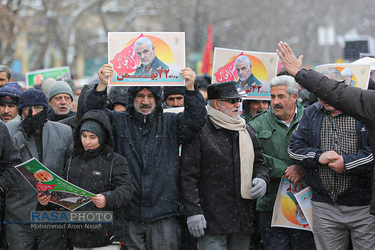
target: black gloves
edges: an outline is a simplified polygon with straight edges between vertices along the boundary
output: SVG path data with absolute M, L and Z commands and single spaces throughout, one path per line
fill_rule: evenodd
M 28 116 L 24 118 L 19 129 L 21 131 L 29 138 L 32 134 L 34 134 L 40 129 L 44 126 L 44 124 L 47 120 L 47 112 L 44 110 L 38 113 L 33 116 L 32 113 L 33 112 L 32 109 L 29 109 Z

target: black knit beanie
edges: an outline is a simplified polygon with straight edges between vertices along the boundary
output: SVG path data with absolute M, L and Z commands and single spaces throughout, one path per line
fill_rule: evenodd
M 102 145 L 103 145 L 106 139 L 106 132 L 104 128 L 97 122 L 93 120 L 87 120 L 83 122 L 80 129 L 80 133 L 81 135 L 83 131 L 88 131 L 94 133 L 98 138 L 99 144 Z

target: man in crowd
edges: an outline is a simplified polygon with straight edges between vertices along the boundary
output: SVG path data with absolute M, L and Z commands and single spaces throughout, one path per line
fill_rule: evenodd
M 134 44 L 134 48 L 136 51 L 138 57 L 141 62 L 141 65 L 139 66 L 134 74 L 137 75 L 150 75 L 153 73 L 158 73 L 158 70 L 163 69 L 168 69 L 168 66 L 158 59 L 155 54 L 155 48 L 150 38 L 146 37 L 140 37 Z
M 65 160 L 70 156 L 73 141 L 71 128 L 63 124 L 50 121 L 47 121 L 48 103 L 45 95 L 42 91 L 32 88 L 20 94 L 18 106 L 18 111 L 22 118 L 22 121 L 17 121 L 6 124 L 16 146 L 20 151 L 22 161 L 26 161 L 34 157 L 38 160 L 45 166 L 58 175 L 62 177 Z M 34 188 L 19 174 L 13 187 L 7 194 L 5 201 L 5 216 L 7 235 L 8 250 L 26 249 L 65 249 L 66 245 L 66 238 L 63 229 L 41 229 L 35 230 L 30 224 L 24 223 L 30 221 L 30 212 L 37 210 L 38 201 Z
M 10 68 L 8 66 L 4 65 L 0 65 L 0 89 L 8 82 L 12 82 L 15 80 L 12 77 L 12 72 Z
M 22 163 L 18 148 L 14 144 L 8 130 L 4 124 L 5 123 L 0 122 L 0 222 L 4 222 L 4 212 L 5 214 L 4 205 L 5 207 L 4 201 L 5 195 L 11 188 L 18 175 L 17 170 L 13 167 Z M 5 224 L 1 223 L 0 228 L 0 249 L 5 249 Z
M 262 240 L 266 250 L 277 249 L 315 249 L 314 241 L 312 233 L 304 230 L 293 229 L 278 227 L 271 227 L 272 214 L 277 193 L 281 178 L 285 175 L 292 182 L 296 184 L 302 180 L 303 176 L 302 167 L 298 165 L 294 165 L 293 161 L 289 156 L 287 150 L 291 134 L 297 127 L 303 112 L 303 107 L 297 101 L 298 86 L 293 77 L 284 75 L 273 78 L 270 83 L 271 93 L 271 109 L 266 111 L 252 119 L 249 124 L 253 129 L 259 139 L 265 162 L 269 167 L 270 173 L 270 184 L 269 193 L 257 200 L 257 210 L 260 211 L 260 229 Z
M 259 86 L 263 84 L 252 74 L 252 66 L 251 61 L 249 57 L 245 55 L 240 55 L 235 61 L 235 66 L 239 77 L 239 81 L 237 85 L 238 90 L 243 90 L 245 91 L 255 85 Z
M 302 62 L 303 56 L 299 56 L 298 60 L 290 47 L 287 43 L 281 41 L 278 45 L 279 50 L 276 50 L 286 69 L 293 77 L 294 75 L 297 82 L 320 98 L 326 103 L 332 106 L 336 109 L 346 113 L 356 119 L 364 123 L 369 131 L 370 142 L 373 154 L 375 151 L 375 109 L 373 108 L 375 105 L 375 92 L 372 90 L 363 90 L 357 87 L 348 86 L 342 82 L 329 78 L 313 70 L 307 70 L 302 68 Z M 375 193 L 373 193 L 370 208 L 370 213 L 375 215 Z M 372 190 L 375 190 L 375 179 L 373 175 L 372 182 Z
M 72 89 L 69 84 L 63 81 L 57 81 L 52 84 L 48 92 L 49 104 L 51 108 L 48 114 L 48 119 L 52 121 L 58 121 L 75 115 L 76 112 L 71 111 L 72 107 L 73 97 L 73 93 Z
M 22 92 L 22 88 L 17 84 L 19 83 L 11 82 L 7 82 L 0 90 L 0 117 L 3 122 L 16 121 L 21 120 L 21 118 L 19 114 L 18 113 L 18 103 L 19 97 Z
M 112 110 L 121 112 L 125 112 L 128 101 L 128 87 L 124 86 L 112 86 L 110 89 L 108 96 L 109 98 L 107 107 Z
M 190 68 L 186 68 L 181 71 L 181 75 L 185 80 L 186 84 L 185 95 L 185 111 L 180 113 L 163 113 L 161 106 L 161 96 L 162 92 L 160 87 L 142 86 L 128 88 L 129 100 L 127 112 L 117 112 L 106 110 L 111 122 L 115 141 L 115 151 L 125 156 L 128 161 L 134 187 L 133 198 L 130 205 L 124 208 L 126 222 L 125 226 L 129 249 L 141 248 L 152 249 L 177 249 L 178 245 L 177 235 L 179 230 L 177 221 L 175 217 L 179 210 L 179 180 L 178 176 L 179 160 L 179 145 L 191 138 L 203 127 L 206 121 L 206 111 L 203 98 L 199 91 L 194 89 L 195 74 Z M 107 94 L 106 90 L 108 83 L 108 77 L 113 75 L 114 70 L 112 64 L 107 64 L 102 66 L 98 73 L 101 81 L 89 95 L 85 105 L 85 110 L 98 108 L 103 110 L 106 106 Z
M 165 103 L 163 103 L 163 108 L 168 108 L 183 107 L 184 105 L 184 99 L 185 87 L 175 86 L 168 86 L 164 87 L 164 99 Z
M 182 146 L 181 177 L 182 201 L 187 219 L 187 224 L 190 232 L 194 237 L 198 237 L 199 249 L 250 249 L 250 234 L 253 230 L 255 203 L 254 199 L 263 196 L 266 192 L 269 179 L 267 166 L 264 164 L 260 146 L 254 133 L 251 129 L 239 115 L 241 96 L 237 91 L 235 82 L 214 83 L 208 86 L 208 119 L 205 125 L 194 139 Z
M 259 114 L 269 109 L 269 107 L 270 101 L 266 100 L 254 100 L 246 99 L 242 101 L 242 116 L 245 120 L 247 124 L 253 116 L 254 117 Z
M 375 249 L 375 217 L 369 214 L 369 208 L 371 197 L 371 174 L 373 158 L 365 125 L 319 99 L 319 101 L 305 110 L 298 127 L 291 137 L 288 151 L 291 158 L 298 164 L 302 165 L 306 170 L 305 176 L 306 182 L 313 190 L 312 205 L 313 205 L 314 235 L 315 243 L 318 249 L 347 249 L 351 234 L 354 249 Z M 322 69 L 322 74 L 338 81 L 343 81 L 340 71 L 332 67 Z

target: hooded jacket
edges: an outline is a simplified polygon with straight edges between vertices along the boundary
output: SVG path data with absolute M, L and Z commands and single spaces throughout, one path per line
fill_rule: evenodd
M 67 164 L 64 171 L 65 178 L 70 182 L 95 194 L 103 194 L 106 199 L 106 206 L 103 208 L 98 208 L 91 202 L 78 209 L 78 211 L 113 211 L 113 224 L 97 224 L 90 228 L 77 229 L 71 228 L 67 228 L 68 235 L 73 246 L 82 248 L 99 247 L 110 245 L 110 244 L 124 242 L 125 233 L 123 225 L 124 224 L 123 209 L 131 200 L 133 190 L 129 173 L 126 159 L 122 156 L 113 152 L 113 138 L 111 130 L 111 126 L 105 112 L 100 110 L 92 110 L 84 115 L 79 123 L 74 135 L 74 152 Z M 80 128 L 83 122 L 89 120 L 93 120 L 99 123 L 106 132 L 106 142 L 98 148 L 94 150 L 85 151 L 81 142 Z
M 204 99 L 198 90 L 190 91 L 185 90 L 185 111 L 181 113 L 163 113 L 161 106 L 161 87 L 129 87 L 129 103 L 127 107 L 127 112 L 106 111 L 110 119 L 115 140 L 115 151 L 127 158 L 134 188 L 134 194 L 131 203 L 124 209 L 126 218 L 143 222 L 150 222 L 174 216 L 179 212 L 179 181 L 178 177 L 179 157 L 179 145 L 189 139 L 203 127 L 206 121 L 207 112 L 204 106 Z M 148 115 L 144 115 L 136 111 L 134 107 L 134 100 L 136 93 L 145 88 L 149 89 L 154 94 L 156 106 L 154 111 Z M 89 95 L 85 106 L 86 110 L 98 108 L 104 109 L 106 105 L 106 91 L 97 92 L 95 88 Z

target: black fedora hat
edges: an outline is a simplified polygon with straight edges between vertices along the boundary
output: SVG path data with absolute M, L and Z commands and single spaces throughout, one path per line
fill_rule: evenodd
M 244 97 L 244 96 L 238 93 L 236 86 L 236 82 L 232 81 L 228 81 L 230 82 L 225 82 L 210 84 L 207 89 L 208 96 L 208 100 L 211 100 L 223 98 L 231 99 Z

